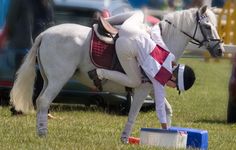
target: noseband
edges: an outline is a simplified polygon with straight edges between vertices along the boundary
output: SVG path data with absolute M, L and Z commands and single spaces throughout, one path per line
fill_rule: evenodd
M 196 16 L 196 21 L 197 21 L 194 32 L 193 36 L 188 34 L 188 33 L 180 29 L 179 29 L 181 33 L 182 33 L 187 36 L 191 38 L 191 41 L 190 42 L 198 46 L 199 46 L 199 48 L 203 46 L 205 42 L 215 41 L 216 43 L 213 47 L 213 49 L 219 44 L 223 42 L 221 39 L 215 39 L 211 38 L 206 34 L 205 34 L 202 23 L 202 19 L 203 19 L 207 16 L 200 16 L 199 11 L 197 11 Z M 203 40 L 201 41 L 195 38 L 198 26 L 199 26 L 201 32 L 203 37 Z M 177 26 L 172 23 L 168 20 L 163 20 L 175 28 L 178 29 Z

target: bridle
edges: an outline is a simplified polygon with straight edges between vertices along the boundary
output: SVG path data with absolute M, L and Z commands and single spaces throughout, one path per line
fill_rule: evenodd
M 221 39 L 215 39 L 206 34 L 204 30 L 206 30 L 202 27 L 204 26 L 202 22 L 202 20 L 206 17 L 208 16 L 200 16 L 199 11 L 197 11 L 196 16 L 196 21 L 197 21 L 194 32 L 193 36 L 188 34 L 187 32 L 186 32 L 181 29 L 179 29 L 181 33 L 182 33 L 192 39 L 191 40 L 190 42 L 198 46 L 199 48 L 203 46 L 205 42 L 209 43 L 209 42 L 213 41 L 217 43 L 211 48 L 213 49 L 219 44 L 223 42 Z M 203 40 L 201 41 L 195 38 L 198 27 L 199 26 L 201 33 L 203 37 Z M 164 21 L 168 23 L 170 25 L 177 29 L 178 29 L 178 27 L 168 20 L 165 19 Z M 160 27 L 161 29 L 161 26 Z

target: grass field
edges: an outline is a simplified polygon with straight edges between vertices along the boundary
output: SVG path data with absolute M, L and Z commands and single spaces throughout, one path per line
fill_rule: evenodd
M 47 149 L 64 149 L 68 150 L 79 149 L 84 149 L 88 150 L 95 149 L 103 150 L 124 149 L 157 149 L 153 147 L 121 144 L 119 140 L 120 135 L 126 121 L 127 117 L 114 114 L 109 114 L 98 108 L 86 108 L 79 106 L 64 107 L 58 106 L 52 110 L 52 114 L 60 117 L 60 119 L 54 120 L 49 120 L 49 135 L 45 138 L 38 138 L 35 131 L 36 121 L 35 115 L 16 117 L 11 116 L 8 107 L 0 107 L 0 150 L 11 149 L 20 149 L 24 150 Z M 203 129 L 208 131 L 209 135 L 209 149 L 214 150 L 232 150 L 236 149 L 236 124 L 226 124 L 227 96 L 227 88 L 231 67 L 229 60 L 222 60 L 219 62 L 214 62 L 212 59 L 209 64 L 204 62 L 200 59 L 191 59 L 181 59 L 180 62 L 188 64 L 195 69 L 197 78 L 196 83 L 192 89 L 185 93 L 178 95 L 177 90 L 167 88 L 167 97 L 172 106 L 174 112 L 173 119 L 173 126 L 177 126 Z M 159 122 L 154 111 L 147 112 L 140 112 L 133 131 L 133 136 L 139 137 L 139 129 L 142 127 L 160 127 Z

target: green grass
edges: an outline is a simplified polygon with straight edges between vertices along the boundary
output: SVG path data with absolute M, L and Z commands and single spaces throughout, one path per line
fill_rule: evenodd
M 36 134 L 36 120 L 35 115 L 31 115 L 19 117 L 11 117 L 8 107 L 0 107 L 0 150 L 11 149 L 20 149 L 24 150 L 29 149 L 64 149 L 68 150 L 79 149 L 99 149 L 103 150 L 124 149 L 157 149 L 153 147 L 121 144 L 119 140 L 120 135 L 126 121 L 127 117 L 114 114 L 109 114 L 100 109 L 94 108 L 86 108 L 79 106 L 68 107 L 67 110 L 60 106 L 53 109 L 52 114 L 62 118 L 61 119 L 53 120 L 49 120 L 49 132 L 47 138 L 38 138 Z M 230 150 L 236 149 L 236 125 L 232 124 L 226 124 L 227 98 L 228 97 L 227 88 L 231 67 L 229 60 L 222 60 L 219 62 L 210 61 L 210 63 L 206 63 L 199 59 L 181 59 L 180 62 L 188 64 L 193 67 L 196 73 L 196 83 L 193 88 L 179 96 L 176 90 L 167 88 L 167 97 L 173 108 L 173 126 L 177 126 L 203 129 L 208 131 L 209 135 L 209 149 L 216 150 Z M 133 136 L 139 137 L 139 131 L 141 127 L 160 127 L 159 122 L 154 111 L 147 112 L 140 112 L 133 131 Z

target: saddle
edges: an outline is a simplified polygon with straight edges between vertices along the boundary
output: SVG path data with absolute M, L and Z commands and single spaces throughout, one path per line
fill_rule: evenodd
M 100 17 L 98 23 L 98 30 L 97 30 L 100 35 L 101 33 L 101 35 L 113 38 L 117 36 L 118 30 L 111 25 L 111 24 L 102 17 Z
M 96 67 L 101 68 L 102 68 L 124 72 L 122 67 L 121 66 L 116 53 L 115 48 L 115 44 L 116 40 L 118 37 L 118 30 L 111 26 L 107 21 L 102 18 L 100 19 L 104 20 L 99 23 L 93 25 L 92 32 L 90 52 L 90 56 L 91 60 Z M 109 29 L 106 28 L 109 27 Z M 111 30 L 112 32 L 112 33 L 110 32 Z M 105 27 L 104 25 L 105 23 Z

